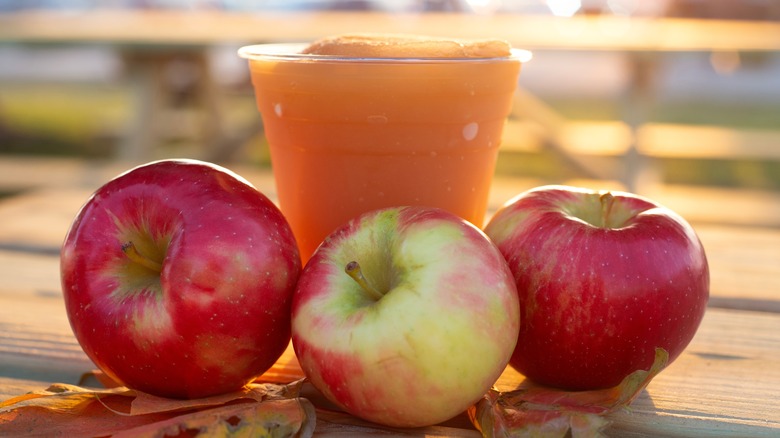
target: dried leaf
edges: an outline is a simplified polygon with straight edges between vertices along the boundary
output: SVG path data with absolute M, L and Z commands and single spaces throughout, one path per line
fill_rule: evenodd
M 129 413 L 131 415 L 141 415 L 151 413 L 180 411 L 205 408 L 223 405 L 230 402 L 241 400 L 253 400 L 259 402 L 270 399 L 276 399 L 296 397 L 302 380 L 285 385 L 252 383 L 239 390 L 229 393 L 202 398 L 185 400 L 165 398 L 139 392 L 133 401 Z
M 152 438 L 172 436 L 237 437 L 307 437 L 312 435 L 316 421 L 315 409 L 307 399 L 279 399 L 258 403 L 251 403 L 223 406 L 178 416 L 167 420 L 127 430 L 114 434 L 115 438 L 131 437 L 136 438 Z
M 468 412 L 473 424 L 487 438 L 526 436 L 533 437 L 563 437 L 570 433 L 573 438 L 602 437 L 601 430 L 609 424 L 604 415 L 629 405 L 647 385 L 668 363 L 668 353 L 663 349 L 658 348 L 655 352 L 654 362 L 649 370 L 638 370 L 630 374 L 617 386 L 603 390 L 583 391 L 567 391 L 537 386 L 530 386 L 504 393 L 492 389 L 475 405 Z
M 310 436 L 316 420 L 314 409 L 308 401 L 298 396 L 303 379 L 286 385 L 253 383 L 238 391 L 223 395 L 191 400 L 166 399 L 121 387 L 105 389 L 91 389 L 65 384 L 55 384 L 46 389 L 10 399 L 0 403 L 0 424 L 4 433 L 11 435 L 40 436 L 104 436 L 124 431 L 137 430 L 147 436 L 165 436 L 165 433 L 156 434 L 158 430 L 180 430 L 195 434 L 203 430 L 207 437 L 219 432 L 225 436 L 258 436 Z M 263 435 L 264 429 L 270 435 Z
M 71 412 L 60 409 L 50 409 L 38 406 L 27 406 L 0 412 L 0 435 L 23 437 L 73 437 L 108 436 L 115 432 L 161 421 L 171 418 L 172 414 L 167 413 L 135 416 L 126 416 L 118 415 L 108 409 L 99 401 L 93 398 L 90 402 L 84 403 L 77 411 Z M 119 398 L 130 400 L 130 398 L 120 397 Z
M 104 401 L 110 399 L 126 397 L 135 397 L 136 392 L 124 387 L 105 389 L 90 389 L 68 384 L 56 383 L 41 391 L 36 391 L 0 402 L 0 421 L 4 414 L 13 410 L 29 407 L 43 408 L 52 411 L 73 414 L 77 414 L 89 404 L 95 401 L 98 397 L 102 397 Z

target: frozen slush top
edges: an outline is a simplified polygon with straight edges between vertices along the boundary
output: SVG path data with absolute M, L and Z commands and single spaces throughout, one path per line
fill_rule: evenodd
M 511 46 L 506 41 L 494 39 L 465 40 L 427 36 L 399 34 L 349 34 L 323 38 L 310 44 L 302 53 L 309 54 L 353 57 L 372 58 L 490 58 L 511 56 Z

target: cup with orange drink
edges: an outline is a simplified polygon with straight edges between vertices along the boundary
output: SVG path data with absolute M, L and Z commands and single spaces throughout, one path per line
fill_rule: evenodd
M 366 211 L 392 206 L 423 205 L 445 209 L 481 227 L 483 222 L 504 123 L 510 111 L 522 61 L 529 59 L 530 53 L 512 48 L 500 40 L 463 41 L 418 36 L 361 34 L 327 38 L 311 44 L 267 44 L 242 47 L 238 54 L 248 60 L 256 98 L 268 141 L 280 208 L 293 228 L 304 263 L 324 238 L 340 225 Z

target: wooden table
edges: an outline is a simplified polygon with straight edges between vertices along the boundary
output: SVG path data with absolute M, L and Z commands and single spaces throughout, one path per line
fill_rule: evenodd
M 679 359 L 654 379 L 628 410 L 610 415 L 609 436 L 634 437 L 679 436 L 780 436 L 780 241 L 780 194 L 702 189 L 669 188 L 656 194 L 659 201 L 675 208 L 692 221 L 708 253 L 712 281 L 710 306 L 696 337 Z M 81 374 L 94 368 L 73 337 L 65 313 L 59 281 L 58 248 L 69 225 L 82 203 L 95 188 L 129 165 L 118 163 L 97 165 L 76 160 L 64 161 L 28 160 L 0 157 L 0 188 L 20 191 L 18 195 L 0 200 L 0 380 L 0 400 L 45 387 L 54 382 L 76 383 Z M 538 185 L 537 181 L 499 178 L 495 183 L 490 208 L 496 207 L 517 192 Z M 479 436 L 464 420 L 438 427 L 411 431 L 404 435 L 438 434 L 464 436 Z M 238 166 L 233 168 L 271 197 L 275 196 L 271 172 Z M 731 197 L 743 199 L 739 207 L 767 217 L 763 224 L 721 214 Z M 503 390 L 514 389 L 524 378 L 508 368 L 496 385 Z M 281 359 L 293 373 L 299 372 L 291 350 Z

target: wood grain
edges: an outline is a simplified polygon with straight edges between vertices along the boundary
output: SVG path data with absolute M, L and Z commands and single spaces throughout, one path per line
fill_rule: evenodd
M 710 308 L 696 337 L 683 355 L 657 377 L 632 405 L 630 411 L 613 414 L 610 431 L 616 436 L 639 434 L 671 436 L 773 436 L 780 432 L 780 400 L 776 395 L 780 385 L 780 314 L 714 309 Z M 79 347 L 70 331 L 60 297 L 43 294 L 28 296 L 4 294 L 0 296 L 3 305 L 0 314 L 0 376 L 31 381 L 27 384 L 18 382 L 0 391 L 0 396 L 18 395 L 19 390 L 41 389 L 40 382 L 76 383 L 81 374 L 94 368 Z M 292 350 L 288 349 L 265 378 L 275 381 L 294 380 L 302 375 Z M 516 389 L 523 381 L 524 377 L 509 367 L 496 384 L 502 390 Z
M 676 186 L 664 186 L 651 196 L 661 203 L 670 207 L 692 222 L 708 254 L 711 274 L 711 302 L 713 306 L 750 310 L 780 312 L 780 229 L 766 226 L 737 226 L 742 221 L 748 221 L 750 216 L 780 221 L 780 199 L 773 195 L 751 192 L 743 193 L 727 190 L 684 189 Z M 13 273 L 5 281 L 17 283 L 17 287 L 27 288 L 39 282 L 35 277 L 53 277 L 58 275 L 58 266 L 41 267 L 42 260 L 30 254 L 56 256 L 70 224 L 81 206 L 98 186 L 93 182 L 60 187 L 44 187 L 30 190 L 0 203 L 0 256 L 7 260 L 3 269 Z M 523 179 L 498 178 L 494 185 L 490 203 L 492 211 L 515 195 L 536 185 L 538 181 Z M 239 167 L 239 172 L 274 200 L 273 180 L 270 171 Z M 573 181 L 572 184 L 593 187 L 603 187 L 590 182 Z M 724 206 L 723 199 L 736 199 L 734 205 Z M 58 283 L 52 282 L 51 289 L 59 289 Z M 742 219 L 734 218 L 735 214 L 742 214 Z
M 707 206 L 709 220 L 695 223 L 695 227 L 708 253 L 712 280 L 710 307 L 696 336 L 682 356 L 656 378 L 627 411 L 614 413 L 608 435 L 626 437 L 655 436 L 780 436 L 780 309 L 780 228 L 770 227 L 723 225 L 721 206 L 713 202 Z M 65 312 L 59 281 L 59 246 L 73 217 L 96 186 L 96 181 L 70 181 L 53 185 L 42 182 L 0 202 L 0 389 L 0 400 L 42 387 L 54 382 L 77 383 L 82 373 L 95 369 L 73 337 Z M 290 382 L 302 375 L 292 350 L 288 349 L 264 379 Z M 394 432 L 398 437 L 425 433 L 441 436 L 476 436 L 461 416 L 444 425 L 422 431 Z M 535 181 L 501 179 L 495 186 L 492 203 L 494 209 L 505 195 L 532 187 Z M 346 431 L 357 437 L 374 430 L 367 426 L 344 428 L 338 424 L 344 417 L 334 416 L 320 425 L 324 435 L 339 436 Z M 239 172 L 273 197 L 273 181 L 270 172 L 241 168 Z M 514 389 L 523 382 L 524 377 L 508 367 L 497 384 L 501 390 Z M 684 203 L 685 191 L 681 190 L 665 199 Z M 687 191 L 692 204 L 697 203 L 697 191 Z M 750 208 L 761 209 L 760 202 Z
M 628 436 L 631 432 L 651 436 L 776 436 L 780 431 L 780 399 L 776 395 L 780 385 L 780 315 L 717 309 L 709 309 L 695 338 L 682 355 L 652 381 L 646 390 L 633 403 L 630 410 L 611 415 L 614 436 Z M 509 368 L 498 382 L 499 388 L 506 390 L 516 388 L 524 378 Z

